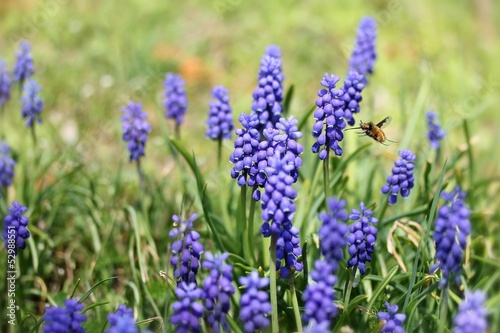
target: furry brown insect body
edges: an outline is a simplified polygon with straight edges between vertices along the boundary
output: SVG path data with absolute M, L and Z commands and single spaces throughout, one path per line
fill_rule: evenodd
M 360 126 L 355 128 L 349 128 L 352 129 L 359 129 L 363 131 L 363 133 L 376 141 L 382 144 L 386 141 L 392 141 L 387 139 L 385 133 L 381 129 L 385 127 L 391 122 L 392 118 L 390 117 L 386 117 L 381 121 L 376 124 L 372 123 L 374 122 L 369 122 L 365 123 L 362 121 L 360 121 Z

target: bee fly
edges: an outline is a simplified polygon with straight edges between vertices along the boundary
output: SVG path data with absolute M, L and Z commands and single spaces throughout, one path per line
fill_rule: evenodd
M 392 118 L 390 117 L 386 117 L 381 121 L 376 124 L 369 122 L 365 123 L 360 120 L 360 127 L 350 128 L 347 130 L 355 129 L 359 129 L 363 131 L 358 134 L 364 134 L 370 137 L 376 141 L 382 144 L 386 141 L 395 142 L 386 138 L 385 133 L 381 129 L 384 128 L 391 122 Z

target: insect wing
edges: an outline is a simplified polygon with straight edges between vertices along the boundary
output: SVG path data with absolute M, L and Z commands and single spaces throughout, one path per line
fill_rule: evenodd
M 389 125 L 392 120 L 392 116 L 391 118 L 390 116 L 383 119 L 383 120 L 376 124 L 376 126 L 380 128 L 380 129 L 384 128 L 388 125 Z

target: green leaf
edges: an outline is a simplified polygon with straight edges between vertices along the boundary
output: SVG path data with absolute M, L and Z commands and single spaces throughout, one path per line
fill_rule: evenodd
M 295 88 L 293 84 L 292 84 L 287 91 L 284 99 L 283 106 L 283 115 L 289 115 L 290 113 L 290 106 L 294 93 Z

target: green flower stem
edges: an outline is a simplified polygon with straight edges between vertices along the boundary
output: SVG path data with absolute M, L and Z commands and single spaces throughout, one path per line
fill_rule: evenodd
M 145 188 L 144 176 L 141 168 L 140 159 L 137 159 L 136 161 L 137 173 L 138 173 L 139 185 L 142 192 L 143 190 L 144 192 Z
M 448 300 L 448 286 L 447 286 L 442 289 L 441 297 L 440 310 L 439 319 L 440 323 L 439 326 L 438 333 L 442 333 L 445 332 L 445 331 L 448 326 L 447 320 Z
M 180 140 L 180 125 L 177 121 L 175 124 L 175 138 L 178 140 Z
M 326 157 L 323 162 L 323 175 L 324 185 L 325 201 L 325 203 L 329 196 L 330 190 L 329 183 L 330 185 L 329 176 L 329 149 L 328 147 Z
M 358 268 L 356 264 L 352 269 L 351 275 L 349 280 L 346 292 L 344 298 L 344 310 L 346 309 L 350 301 L 350 297 L 353 286 L 353 283 L 356 275 L 357 269 Z
M 272 333 L 279 333 L 278 311 L 277 296 L 277 283 L 276 260 L 276 253 L 277 239 L 277 235 L 273 234 L 271 235 L 270 254 L 270 294 L 272 310 Z
M 249 239 L 249 237 L 245 237 L 248 232 L 248 227 L 246 217 L 247 186 L 246 185 L 242 187 L 241 188 L 241 193 L 240 197 L 241 201 L 241 212 L 240 223 L 242 223 L 241 227 L 240 225 L 240 229 L 242 232 L 241 237 L 242 237 L 241 241 L 243 242 L 243 251 L 244 257 L 249 261 L 252 256 L 251 255 L 251 245 L 250 247 L 251 242 Z
M 252 198 L 250 203 L 247 234 L 247 239 L 249 246 L 253 243 L 254 237 L 253 232 L 254 234 L 254 220 L 256 204 L 256 201 Z M 249 253 L 249 258 L 251 266 L 255 266 L 256 262 L 255 254 L 253 250 Z M 254 185 L 252 189 L 252 194 L 257 190 L 258 186 L 259 185 Z
M 290 274 L 289 278 L 289 282 L 290 290 L 292 298 L 292 302 L 297 329 L 297 332 L 301 332 L 303 331 L 301 317 L 298 302 L 294 283 L 294 279 L 293 274 Z
M 378 221 L 380 222 L 382 221 L 384 217 L 389 204 L 389 201 L 387 196 L 383 196 L 382 199 L 384 201 L 382 205 L 380 206 L 382 207 L 380 213 L 378 217 Z
M 221 166 L 222 154 L 222 138 L 221 135 L 218 139 L 218 168 L 219 170 Z
M 31 127 L 31 133 L 33 141 L 34 147 L 37 147 L 37 139 L 35 131 L 35 124 L 33 123 Z

